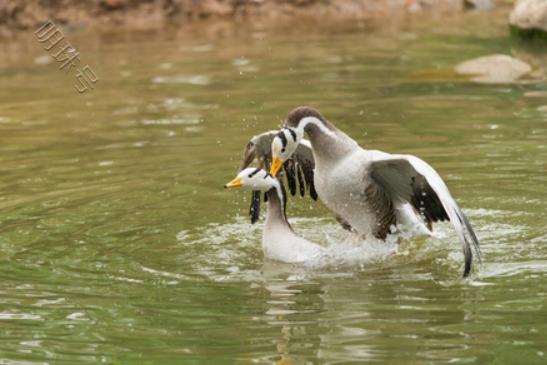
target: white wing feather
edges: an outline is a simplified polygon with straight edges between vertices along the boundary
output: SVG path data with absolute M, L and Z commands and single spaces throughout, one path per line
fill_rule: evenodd
M 479 243 L 475 234 L 465 215 L 451 195 L 445 183 L 436 171 L 428 164 L 416 156 L 408 155 L 393 155 L 377 151 L 367 151 L 372 160 L 369 171 L 374 180 L 388 191 L 395 197 L 410 202 L 411 196 L 417 192 L 412 191 L 413 176 L 420 175 L 424 178 L 430 188 L 434 191 L 448 216 L 455 230 L 462 247 L 465 257 L 466 265 L 464 276 L 468 274 L 471 266 L 472 256 L 470 241 L 475 247 L 479 262 L 481 261 Z

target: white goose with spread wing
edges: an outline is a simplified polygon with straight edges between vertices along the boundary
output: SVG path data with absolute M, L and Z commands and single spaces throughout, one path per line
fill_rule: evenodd
M 231 188 L 242 187 L 243 189 L 261 192 L 265 192 L 268 203 L 266 218 L 263 231 L 262 240 L 262 246 L 265 257 L 272 259 L 289 263 L 301 263 L 312 260 L 317 260 L 325 254 L 324 248 L 299 236 L 294 232 L 289 223 L 286 216 L 286 197 L 284 189 L 279 180 L 271 175 L 265 170 L 257 168 L 245 168 L 234 179 L 225 185 L 226 188 Z
M 415 156 L 409 155 L 390 154 L 380 151 L 363 149 L 351 138 L 326 119 L 315 109 L 308 107 L 299 107 L 289 113 L 283 127 L 273 139 L 271 147 L 272 159 L 270 173 L 275 176 L 284 164 L 293 155 L 306 132 L 311 143 L 315 165 L 312 175 L 315 188 L 319 197 L 328 208 L 360 234 L 371 235 L 384 240 L 396 224 L 404 220 L 401 213 L 409 210 L 403 208 L 410 205 L 418 216 L 422 216 L 430 230 L 433 222 L 450 220 L 462 245 L 465 259 L 464 277 L 468 275 L 471 269 L 473 255 L 470 244 L 474 245 L 480 262 L 479 242 L 468 220 L 457 204 L 440 176 L 429 164 Z

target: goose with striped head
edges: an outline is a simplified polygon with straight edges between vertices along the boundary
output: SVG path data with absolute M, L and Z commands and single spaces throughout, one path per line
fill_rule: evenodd
M 297 146 L 291 146 L 294 150 L 290 156 L 285 159 L 281 167 L 275 169 L 282 172 L 279 176 L 280 183 L 286 185 L 291 195 L 294 196 L 299 193 L 302 198 L 307 194 L 314 200 L 318 200 L 318 196 L 314 185 L 313 174 L 315 163 L 310 141 L 304 138 L 299 138 Z M 271 151 L 272 143 L 275 137 L 286 138 L 285 134 L 287 131 L 271 130 L 251 137 L 244 149 L 243 156 L 239 171 L 246 169 L 252 164 L 256 162 L 259 168 L 263 168 L 269 171 L 272 161 L 272 155 Z M 249 212 L 253 224 L 258 220 L 260 213 L 260 191 L 252 191 L 251 202 Z M 343 228 L 349 231 L 353 231 L 350 225 L 340 217 L 336 216 L 337 221 L 341 224 Z
M 275 177 L 287 159 L 289 160 L 306 133 L 311 143 L 315 165 L 312 173 L 315 188 L 320 199 L 328 208 L 360 234 L 385 239 L 397 224 L 408 221 L 408 213 L 423 219 L 430 231 L 434 222 L 448 221 L 452 223 L 463 249 L 465 265 L 463 274 L 464 278 L 469 275 L 473 259 L 472 244 L 480 261 L 479 242 L 467 218 L 451 195 L 447 187 L 437 172 L 428 164 L 416 156 L 386 153 L 381 151 L 364 149 L 349 136 L 337 128 L 315 109 L 303 106 L 295 109 L 289 113 L 279 134 L 273 139 L 271 147 L 272 159 L 270 173 Z
M 262 238 L 262 246 L 265 257 L 275 260 L 290 263 L 301 263 L 318 259 L 324 255 L 325 251 L 323 247 L 299 236 L 294 232 L 287 219 L 286 212 L 286 196 L 284 188 L 278 178 L 272 176 L 265 170 L 258 168 L 246 168 L 239 172 L 237 176 L 225 185 L 225 188 L 235 188 L 240 187 L 246 190 L 264 192 L 268 203 L 265 223 Z

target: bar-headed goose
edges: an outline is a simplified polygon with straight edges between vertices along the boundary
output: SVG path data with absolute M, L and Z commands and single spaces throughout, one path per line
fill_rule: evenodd
M 243 189 L 256 191 L 265 192 L 268 203 L 266 218 L 262 238 L 262 245 L 265 257 L 289 263 L 300 263 L 312 260 L 317 260 L 325 254 L 324 248 L 317 244 L 309 241 L 295 234 L 288 221 L 286 215 L 286 195 L 283 187 L 279 180 L 271 175 L 265 170 L 257 168 L 246 168 L 239 173 L 234 179 L 225 185 L 226 188 L 231 188 L 242 187 Z
M 470 273 L 473 256 L 470 243 L 474 245 L 480 262 L 479 242 L 468 220 L 456 203 L 442 179 L 429 164 L 415 156 L 390 154 L 379 151 L 363 149 L 351 138 L 332 124 L 315 109 L 303 106 L 295 109 L 289 113 L 280 132 L 272 141 L 272 161 L 270 173 L 275 176 L 283 165 L 291 156 L 306 132 L 311 142 L 315 164 L 313 176 L 316 191 L 319 197 L 330 210 L 347 222 L 359 233 L 385 239 L 395 224 L 401 221 L 402 206 L 410 204 L 417 215 L 421 215 L 431 230 L 433 222 L 450 220 L 463 247 L 465 259 L 464 277 Z
M 313 172 L 315 164 L 311 143 L 307 139 L 301 138 L 291 156 L 286 159 L 282 165 L 281 171 L 284 178 L 279 179 L 282 185 L 285 181 L 292 196 L 296 196 L 297 190 L 303 198 L 306 194 L 306 190 L 313 200 L 317 200 L 318 197 L 315 188 L 313 178 Z M 247 144 L 244 150 L 242 162 L 239 169 L 241 171 L 249 166 L 256 161 L 259 167 L 268 170 L 270 169 L 272 158 L 271 148 L 274 137 L 278 136 L 283 139 L 284 133 L 277 130 L 272 130 L 253 136 Z M 251 205 L 249 211 L 251 218 L 251 223 L 255 223 L 258 220 L 260 212 L 260 191 L 252 191 Z M 350 225 L 338 216 L 336 218 L 343 228 L 352 232 Z

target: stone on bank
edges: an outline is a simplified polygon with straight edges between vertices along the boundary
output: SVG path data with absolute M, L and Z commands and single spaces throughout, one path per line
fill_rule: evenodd
M 510 16 L 510 26 L 513 33 L 520 36 L 528 38 L 535 38 L 535 37 L 547 39 L 547 0 L 518 0 Z

